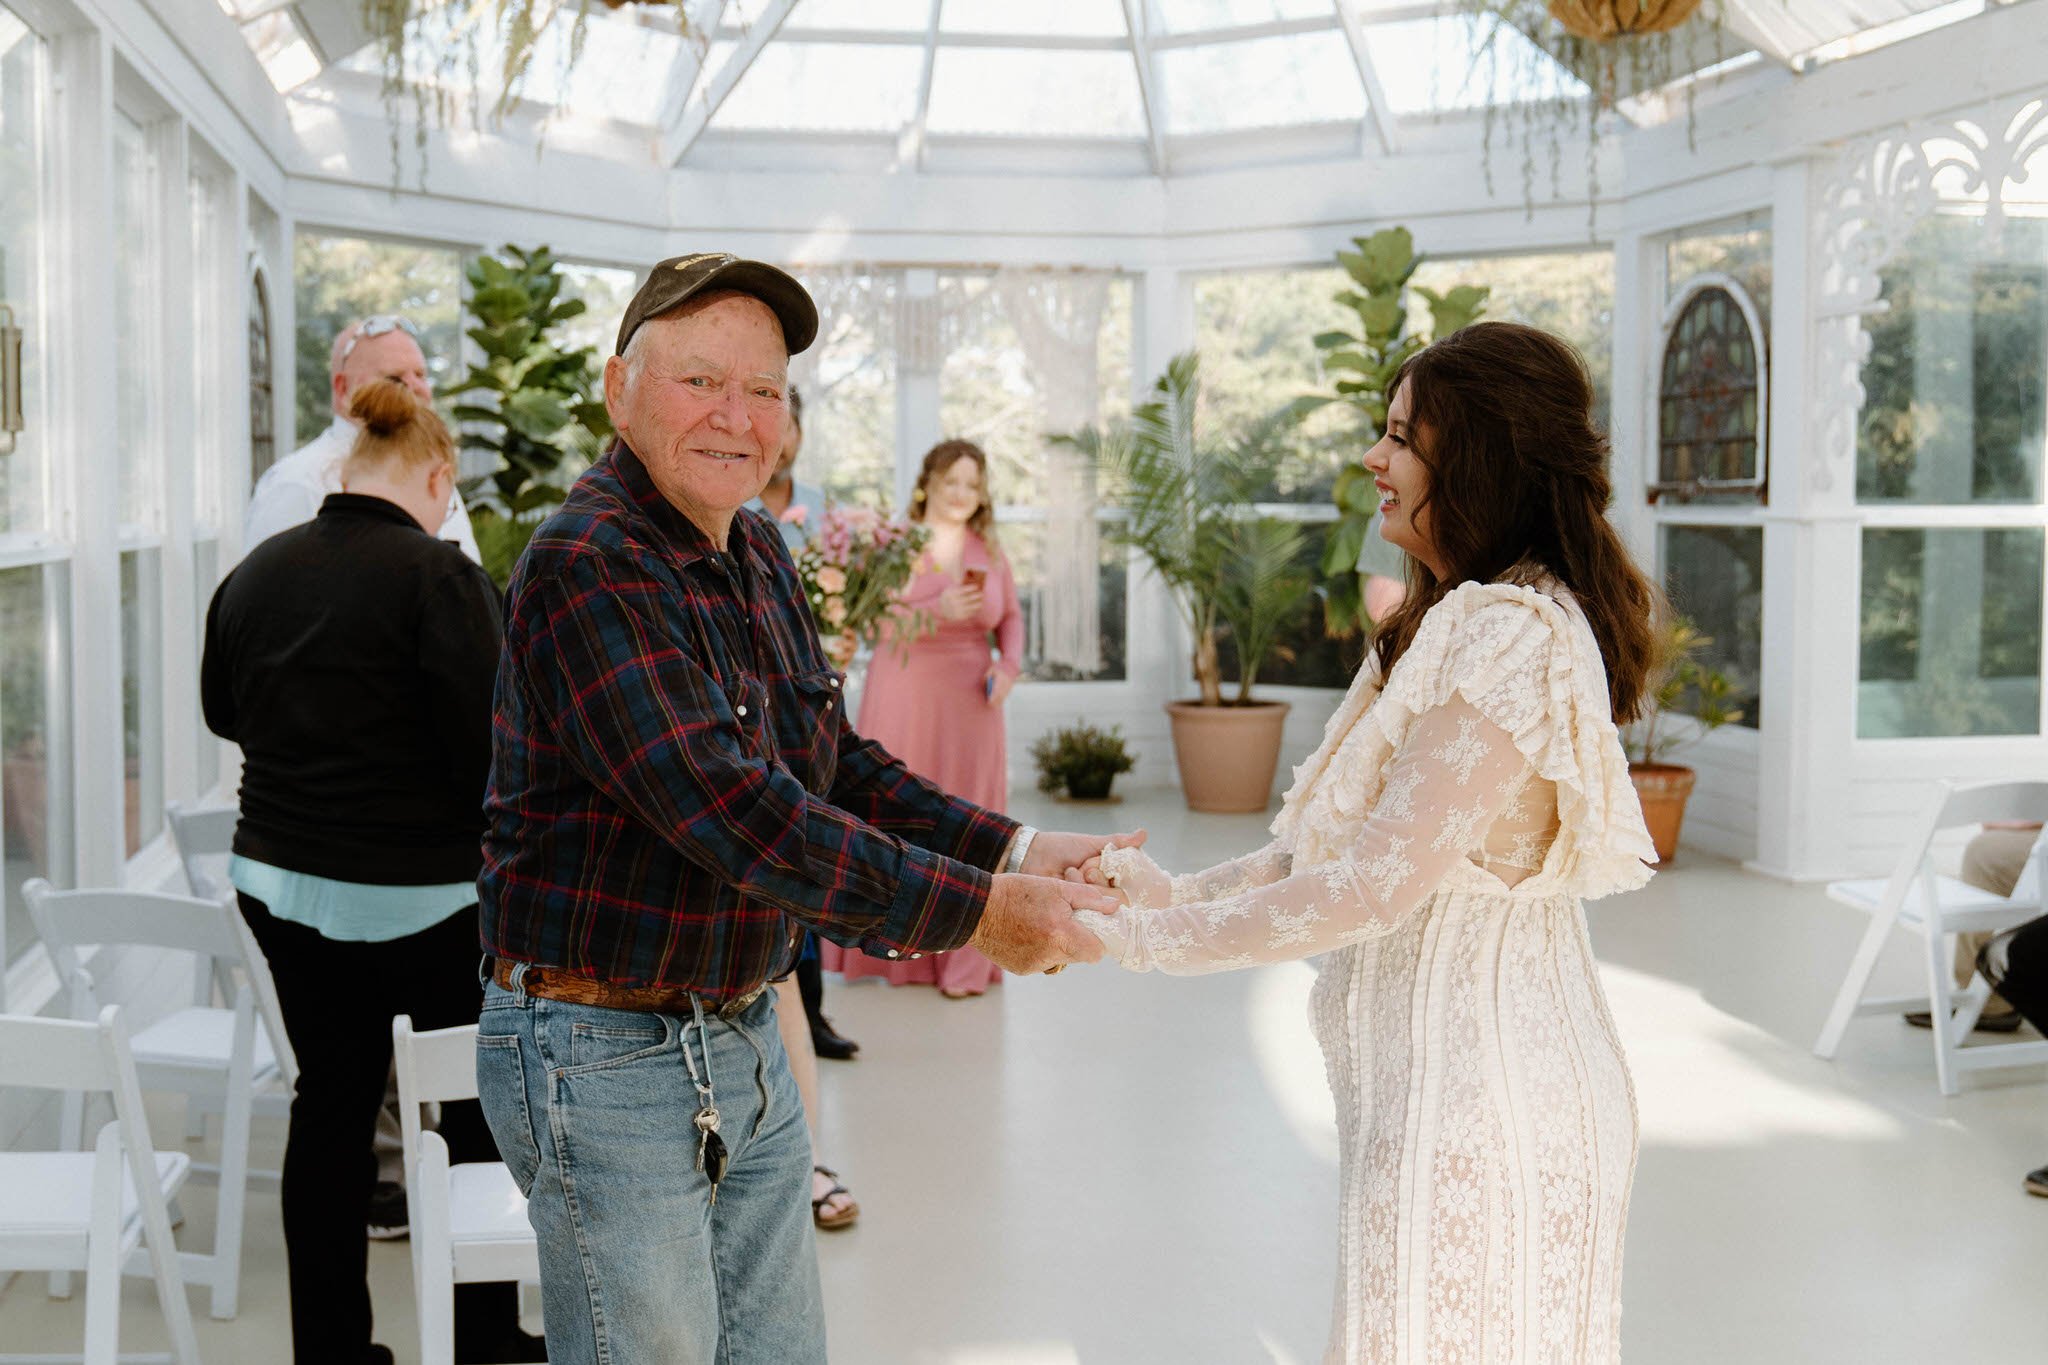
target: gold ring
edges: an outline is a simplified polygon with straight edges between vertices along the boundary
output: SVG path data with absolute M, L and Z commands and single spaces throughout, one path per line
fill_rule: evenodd
M 1065 970 L 1066 964 L 1059 964 L 1045 970 L 1044 974 L 1049 975 L 1055 975 Z

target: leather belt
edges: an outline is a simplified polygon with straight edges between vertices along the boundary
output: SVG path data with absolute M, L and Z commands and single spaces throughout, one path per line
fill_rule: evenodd
M 541 998 L 621 1010 L 691 1016 L 693 1000 L 701 1000 L 707 1012 L 729 1021 L 741 1014 L 767 991 L 766 982 L 723 1004 L 715 1004 L 692 991 L 679 987 L 618 985 L 547 966 L 528 964 L 515 985 L 515 969 L 523 965 L 506 959 L 492 959 L 491 978 L 501 987 Z

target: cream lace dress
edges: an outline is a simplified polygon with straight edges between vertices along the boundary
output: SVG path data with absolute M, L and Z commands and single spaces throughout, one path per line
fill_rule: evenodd
M 1327 1360 L 1346 1362 L 1596 1362 L 1618 1356 L 1621 1253 L 1637 1136 L 1632 1084 L 1596 972 L 1580 901 L 1643 885 L 1654 856 L 1612 718 L 1601 656 L 1581 609 L 1555 581 L 1462 586 L 1431 610 L 1383 689 L 1368 663 L 1294 780 L 1265 849 L 1197 874 L 1171 878 L 1170 904 L 1134 904 L 1112 916 L 1083 915 L 1124 968 L 1192 974 L 1323 954 L 1311 1010 L 1336 1102 L 1340 1139 L 1340 1275 Z M 1116 850 L 1105 869 L 1137 889 L 1166 883 L 1140 852 Z

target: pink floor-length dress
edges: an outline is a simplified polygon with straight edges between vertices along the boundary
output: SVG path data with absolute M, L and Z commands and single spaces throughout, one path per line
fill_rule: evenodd
M 868 669 L 855 729 L 881 744 L 913 771 L 952 794 L 997 812 L 1005 810 L 1007 793 L 1006 734 L 1002 709 L 988 705 L 983 681 L 992 663 L 1014 675 L 1021 670 L 1023 623 L 1010 563 L 970 530 L 963 549 L 962 568 L 986 570 L 982 611 L 976 619 L 939 623 L 936 632 L 916 639 L 905 651 L 885 642 L 876 648 Z M 931 984 L 952 992 L 982 993 L 1001 977 L 1001 970 L 970 946 L 913 960 L 880 958 L 821 942 L 822 964 L 849 980 L 878 975 L 895 984 Z M 939 597 L 963 578 L 939 570 L 927 555 L 904 590 L 904 604 L 935 616 Z M 1001 659 L 991 660 L 990 637 L 994 636 Z

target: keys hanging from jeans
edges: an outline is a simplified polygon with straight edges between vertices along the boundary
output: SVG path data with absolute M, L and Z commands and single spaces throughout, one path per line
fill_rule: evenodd
M 716 1204 L 718 1188 L 729 1164 L 729 1150 L 719 1133 L 720 1117 L 716 1107 L 707 1107 L 695 1115 L 694 1123 L 699 1132 L 699 1138 L 696 1167 L 707 1175 L 711 1189 L 711 1203 Z

